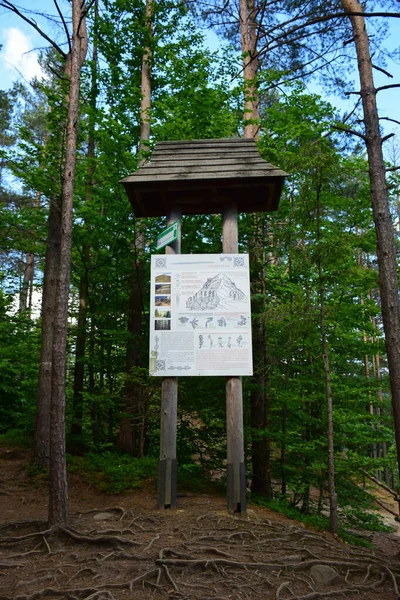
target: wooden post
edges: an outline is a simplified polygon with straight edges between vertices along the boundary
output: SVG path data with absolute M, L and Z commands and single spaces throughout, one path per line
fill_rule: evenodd
M 242 381 L 241 377 L 228 377 L 226 381 L 226 411 L 227 433 L 227 496 L 228 512 L 245 514 L 246 510 L 246 480 L 244 460 Z M 236 254 L 238 250 L 238 232 L 237 209 L 235 205 L 229 203 L 224 211 L 222 228 L 223 250 L 224 254 Z
M 176 458 L 177 412 L 178 388 L 178 377 L 167 377 L 162 380 L 161 399 L 160 434 L 160 456 L 158 474 L 158 508 L 163 509 L 172 508 L 176 508 L 177 463 Z M 167 227 L 178 220 L 178 239 L 170 245 L 166 247 L 165 254 L 180 254 L 181 228 L 181 211 L 173 208 L 167 217 Z

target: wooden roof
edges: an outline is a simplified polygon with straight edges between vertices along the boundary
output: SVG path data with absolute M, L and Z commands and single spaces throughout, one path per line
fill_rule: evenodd
M 174 207 L 180 208 L 183 214 L 222 213 L 227 203 L 236 202 L 239 212 L 256 212 L 273 211 L 277 209 L 286 173 L 261 158 L 254 139 L 228 138 L 222 139 L 158 142 L 153 151 L 150 162 L 122 180 L 136 217 L 165 216 Z

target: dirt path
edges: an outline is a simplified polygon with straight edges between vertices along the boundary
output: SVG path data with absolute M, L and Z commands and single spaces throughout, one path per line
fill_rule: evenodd
M 400 580 L 400 562 L 396 556 L 400 548 L 399 537 L 383 535 L 380 545 L 386 552 L 361 549 L 346 545 L 328 535 L 322 535 L 267 510 L 252 507 L 247 520 L 226 515 L 224 498 L 204 495 L 187 495 L 179 499 L 177 511 L 156 511 L 154 494 L 142 491 L 122 496 L 104 496 L 74 474 L 69 480 L 70 491 L 71 521 L 68 530 L 48 531 L 45 520 L 47 511 L 47 482 L 41 479 L 31 478 L 26 473 L 27 456 L 19 451 L 8 451 L 3 448 L 0 452 L 0 524 L 0 600 L 34 600 L 38 598 L 88 600 L 198 599 L 297 600 L 352 597 L 367 600 L 398 600 Z

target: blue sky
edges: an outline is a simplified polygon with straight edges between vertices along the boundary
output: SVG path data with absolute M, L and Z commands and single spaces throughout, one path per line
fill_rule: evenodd
M 40 48 L 46 47 L 47 43 L 33 28 L 16 15 L 0 8 L 0 43 L 3 47 L 0 53 L 0 88 L 5 89 L 10 88 L 15 80 L 24 80 L 28 82 L 35 76 L 40 76 L 40 68 L 37 61 L 38 52 Z M 400 102 L 400 88 L 383 91 L 378 94 L 378 103 L 381 116 L 400 120 L 399 108 Z M 56 10 L 52 0 L 19 0 L 17 5 L 23 9 L 41 12 L 56 16 Z M 387 68 L 393 75 L 393 80 L 381 73 L 375 71 L 375 81 L 377 86 L 386 85 L 392 83 L 400 83 L 400 63 L 389 60 Z M 62 29 L 55 23 L 41 18 L 35 15 L 31 15 L 44 30 L 61 45 L 65 40 Z M 391 19 L 389 35 L 386 41 L 387 47 L 392 50 L 400 47 L 400 19 Z M 348 102 L 332 96 L 327 99 L 342 112 L 350 110 L 354 100 L 354 95 Z M 65 16 L 70 14 L 70 3 L 66 0 L 59 0 L 59 4 Z M 400 127 L 383 121 L 385 132 L 394 131 L 400 132 Z M 215 36 L 209 32 L 207 38 L 214 49 L 218 43 Z M 312 84 L 309 90 L 326 97 L 317 84 Z M 348 71 L 351 79 L 358 81 L 357 73 Z

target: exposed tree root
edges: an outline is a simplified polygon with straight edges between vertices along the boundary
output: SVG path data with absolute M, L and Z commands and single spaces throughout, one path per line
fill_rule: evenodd
M 81 534 L 68 528 L 59 527 L 58 530 L 59 532 L 64 534 L 76 541 L 81 543 L 102 544 L 106 543 L 112 545 L 118 546 L 120 545 L 137 546 L 141 546 L 140 542 L 121 537 L 122 536 L 98 535 L 97 536 L 91 535 L 87 535 Z
M 30 522 L 34 528 L 41 527 L 42 531 L 27 532 L 28 521 L 21 522 L 24 535 L 4 537 L 0 541 L 0 570 L 2 584 L 7 578 L 15 582 L 0 589 L 0 600 L 40 600 L 47 597 L 56 600 L 121 600 L 132 596 L 136 599 L 212 600 L 219 599 L 264 600 L 268 597 L 277 600 L 311 600 L 362 596 L 367 600 L 391 600 L 398 596 L 399 564 L 376 552 L 346 546 L 340 542 L 300 528 L 258 520 L 248 521 L 218 516 L 212 512 L 200 516 L 172 513 L 167 515 L 149 514 L 134 515 L 131 511 L 115 507 L 79 513 L 79 518 L 72 521 L 74 527 L 46 529 L 42 522 Z M 335 569 L 341 578 L 341 584 L 330 589 L 318 583 L 309 575 L 313 565 L 325 565 Z M 114 512 L 111 528 L 101 523 L 95 531 L 91 515 L 100 512 Z M 13 533 L 13 527 L 3 527 L 3 533 Z M 13 544 L 22 551 L 10 552 Z

